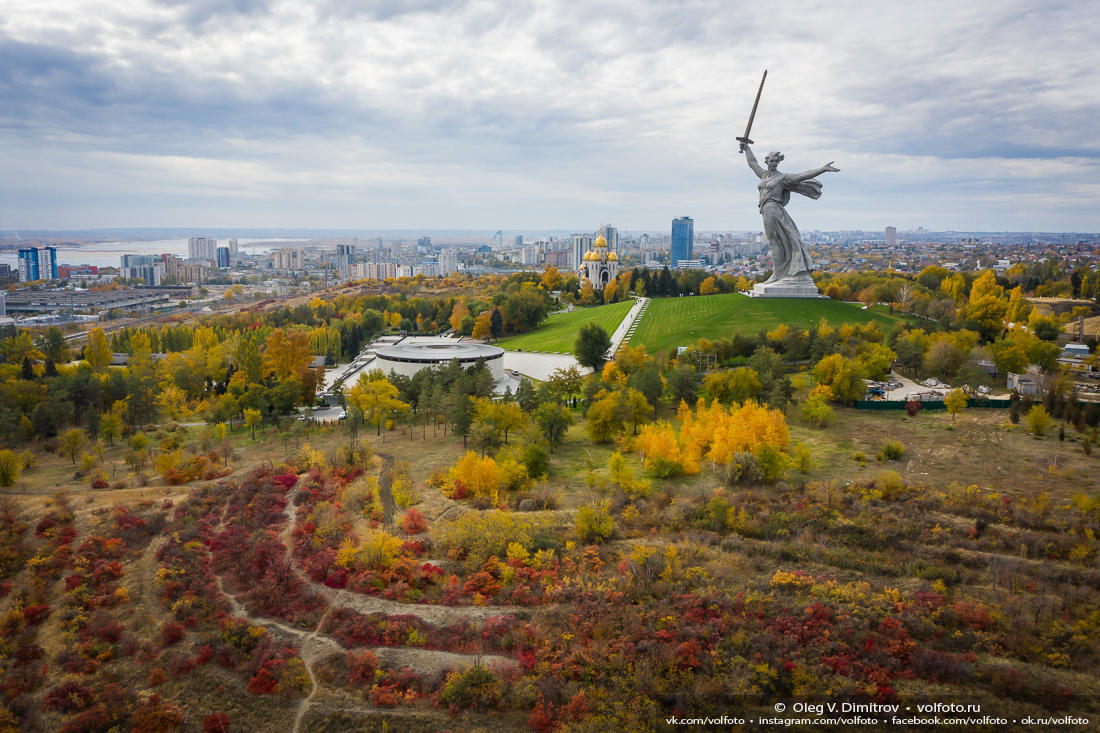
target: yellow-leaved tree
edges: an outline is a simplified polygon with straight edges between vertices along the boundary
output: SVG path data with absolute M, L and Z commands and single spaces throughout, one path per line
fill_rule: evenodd
M 698 473 L 700 461 L 706 459 L 715 467 L 732 465 L 741 454 L 750 454 L 758 465 L 762 480 L 772 481 L 778 478 L 786 468 L 788 461 L 782 451 L 790 446 L 789 429 L 782 413 L 748 401 L 740 406 L 728 408 L 715 401 L 708 406 L 701 398 L 693 411 L 683 402 L 677 414 L 681 424 L 678 432 L 670 423 L 660 422 L 645 426 L 634 443 L 647 469 L 660 476 Z
M 472 495 L 479 498 L 487 498 L 494 504 L 498 504 L 498 492 L 502 479 L 501 471 L 496 462 L 490 456 L 482 457 L 470 450 L 450 471 L 451 498 L 462 498 L 467 495 Z
M 348 406 L 357 408 L 362 414 L 366 423 L 377 425 L 377 435 L 381 435 L 381 426 L 388 419 L 399 414 L 404 414 L 409 408 L 409 404 L 400 400 L 397 388 L 384 377 L 381 372 L 377 371 L 361 375 L 357 383 L 345 395 Z

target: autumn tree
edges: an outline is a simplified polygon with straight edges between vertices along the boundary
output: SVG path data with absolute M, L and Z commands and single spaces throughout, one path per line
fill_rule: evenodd
M 260 410 L 251 408 L 246 408 L 243 412 L 245 423 L 251 430 L 251 439 L 255 442 L 255 431 L 256 427 L 262 424 L 263 416 Z
M 1052 419 L 1046 409 L 1041 405 L 1033 405 L 1028 412 L 1025 419 L 1028 426 L 1029 432 L 1036 436 L 1043 436 L 1052 423 Z
M 801 417 L 804 422 L 816 427 L 827 427 L 832 421 L 834 417 L 834 412 L 828 401 L 831 397 L 831 389 L 820 385 L 812 390 L 801 406 Z
M 122 435 L 124 426 L 122 417 L 118 412 L 112 411 L 102 416 L 99 429 L 99 434 L 105 438 L 110 446 L 114 446 L 114 441 Z
M 575 522 L 575 533 L 583 542 L 601 542 L 611 538 L 615 531 L 616 526 L 611 513 L 610 502 L 606 500 L 598 504 L 580 507 L 577 511 Z
M 625 429 L 625 421 L 619 392 L 610 392 L 603 390 L 595 396 L 586 413 L 588 433 L 592 440 L 599 443 L 611 442 L 613 438 Z
M 560 368 L 552 372 L 547 382 L 552 392 L 556 395 L 559 402 L 568 402 L 575 407 L 576 398 L 582 393 L 584 382 L 584 377 L 574 365 L 567 368 Z
M 381 426 L 386 419 L 395 413 L 405 413 L 409 408 L 409 404 L 400 400 L 398 389 L 377 371 L 370 374 L 361 375 L 357 383 L 346 394 L 347 403 L 356 407 L 362 412 L 365 422 L 377 425 L 377 435 L 381 435 Z
M 967 406 L 967 395 L 960 389 L 954 389 L 946 395 L 944 400 L 945 406 L 948 411 L 952 416 L 953 423 L 957 415 L 960 412 Z
M 857 365 L 840 354 L 832 354 L 821 359 L 812 371 L 819 384 L 829 387 L 834 400 L 844 403 L 850 403 L 863 397 L 865 391 L 864 376 Z
M 654 409 L 643 394 L 636 389 L 630 388 L 621 393 L 622 408 L 625 419 L 632 424 L 633 432 L 637 436 L 639 425 L 646 421 L 653 413 Z
M 699 292 L 700 295 L 707 295 L 719 293 L 719 289 L 715 279 L 713 276 L 709 276 L 704 279 L 700 285 Z
M 309 349 L 309 334 L 300 329 L 285 330 L 277 327 L 267 338 L 264 344 L 262 368 L 264 374 L 274 374 L 276 379 L 280 381 L 295 378 L 300 380 L 303 373 L 309 370 L 309 364 L 313 359 Z
M 102 328 L 96 327 L 88 335 L 88 340 L 85 350 L 85 359 L 96 373 L 105 371 L 111 363 L 112 353 L 109 343 Z
M 0 486 L 5 487 L 13 485 L 18 478 L 22 467 L 22 462 L 17 454 L 9 449 L 4 449 L 0 451 Z
M 548 291 L 554 291 L 559 289 L 563 280 L 562 276 L 557 267 L 553 266 L 547 266 L 544 271 L 540 280 L 540 284 Z
M 595 290 L 591 282 L 585 277 L 580 289 L 580 293 L 579 304 L 585 306 L 590 306 L 595 304 L 596 302 Z
M 751 398 L 757 398 L 763 390 L 763 386 L 756 371 L 747 367 L 740 367 L 732 370 L 715 372 L 706 376 L 703 382 L 704 387 L 713 398 L 725 404 L 732 402 L 742 402 Z
M 501 472 L 496 462 L 490 457 L 483 457 L 474 452 L 470 451 L 459 461 L 451 471 L 451 479 L 456 488 L 460 487 L 473 496 L 490 499 L 496 505 L 498 498 L 498 492 L 501 482 Z
M 79 428 L 73 428 L 60 435 L 58 443 L 58 450 L 61 455 L 70 457 L 72 464 L 75 465 L 75 459 L 83 449 L 87 442 L 87 437 L 83 430 Z
M 955 374 L 965 362 L 967 357 L 967 352 L 945 338 L 933 344 L 925 354 L 923 362 L 926 371 L 938 374 L 941 379 L 947 379 Z
M 487 310 L 478 315 L 475 320 L 473 330 L 471 335 L 473 339 L 484 340 L 490 339 L 492 335 L 491 312 Z
M 471 315 L 469 308 L 465 301 L 459 300 L 454 305 L 449 321 L 451 326 L 455 332 L 461 333 L 463 320 Z
M 477 398 L 475 402 L 475 411 L 476 419 L 489 424 L 503 433 L 504 443 L 508 445 L 508 435 L 511 430 L 521 427 L 527 423 L 528 418 L 519 405 L 513 402 L 496 402 L 488 398 Z

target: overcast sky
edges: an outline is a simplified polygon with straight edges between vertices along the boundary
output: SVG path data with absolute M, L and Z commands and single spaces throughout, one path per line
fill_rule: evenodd
M 0 229 L 183 226 L 231 227 L 593 229 L 604 221 L 628 230 L 666 230 L 675 216 L 691 215 L 697 230 L 760 229 L 755 183 L 737 148 L 763 68 L 770 72 L 752 134 L 757 152 L 784 151 L 783 170 L 800 171 L 834 160 L 842 172 L 824 175 L 820 201 L 795 196 L 790 210 L 803 230 L 819 228 L 1100 231 L 1100 2 L 984 1 L 844 2 L 625 1 L 410 0 L 0 0 Z

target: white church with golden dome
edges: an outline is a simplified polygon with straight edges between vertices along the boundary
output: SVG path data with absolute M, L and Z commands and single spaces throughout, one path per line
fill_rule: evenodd
M 610 281 L 616 277 L 619 269 L 618 256 L 614 251 L 610 251 L 606 240 L 601 234 L 594 241 L 590 250 L 584 254 L 582 263 L 578 274 L 582 280 L 587 279 L 596 290 L 602 290 Z

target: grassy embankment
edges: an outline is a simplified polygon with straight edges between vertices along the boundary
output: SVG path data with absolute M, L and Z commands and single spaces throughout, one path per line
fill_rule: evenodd
M 575 341 L 581 327 L 588 322 L 593 322 L 599 325 L 610 335 L 614 332 L 635 302 L 630 300 L 607 305 L 587 308 L 579 308 L 567 313 L 552 314 L 534 331 L 502 339 L 496 343 L 503 348 L 511 350 L 572 353 Z
M 650 354 L 680 346 L 693 345 L 699 338 L 716 339 L 730 336 L 736 332 L 752 335 L 785 324 L 807 328 L 824 318 L 833 325 L 856 324 L 878 321 L 886 328 L 901 318 L 878 312 L 863 310 L 860 305 L 825 299 L 755 299 L 736 293 L 678 298 L 658 298 L 652 300 L 630 342 L 632 346 L 644 345 Z

